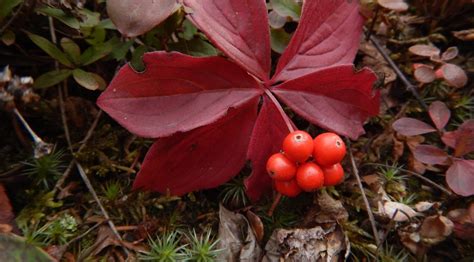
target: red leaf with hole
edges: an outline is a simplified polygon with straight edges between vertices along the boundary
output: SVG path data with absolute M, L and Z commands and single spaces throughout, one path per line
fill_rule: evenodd
M 261 91 L 255 80 L 234 64 L 220 57 L 213 57 L 197 58 L 177 53 L 154 52 L 146 54 L 143 59 L 146 66 L 146 71 L 142 73 L 137 73 L 128 65 L 122 68 L 106 90 L 99 98 L 97 102 L 99 106 L 123 126 L 139 136 L 156 138 L 171 135 L 177 132 L 184 132 L 213 122 L 225 115 L 229 107 L 237 107 L 260 95 Z
M 430 117 L 438 130 L 442 130 L 446 125 L 450 119 L 451 113 L 449 109 L 446 105 L 446 104 L 440 101 L 435 101 L 430 105 L 429 109 L 429 113 Z
M 430 145 L 418 145 L 413 152 L 415 158 L 419 161 L 426 164 L 436 165 L 434 164 L 444 165 L 448 164 L 448 161 L 449 157 L 447 153 L 440 149 L 434 146 Z
M 148 1 L 126 0 L 107 0 L 106 7 L 107 5 L 107 12 L 110 18 L 122 34 L 127 37 L 132 37 L 140 35 L 152 29 L 171 15 L 179 6 L 176 0 L 158 0 Z
M 378 92 L 373 93 L 371 87 L 366 83 L 373 83 L 376 78 L 371 70 L 365 69 L 359 72 L 355 72 L 352 65 L 344 65 L 320 70 L 293 80 L 288 81 L 272 89 L 277 96 L 297 113 L 312 123 L 324 128 L 355 139 L 359 136 L 364 133 L 363 126 L 364 121 L 370 116 L 378 115 L 379 107 L 379 96 Z
M 419 120 L 412 118 L 411 118 L 404 117 L 399 119 L 392 124 L 392 128 L 397 132 L 403 135 L 408 136 L 413 136 L 437 131 L 433 127 Z
M 288 135 L 288 129 L 278 110 L 268 97 L 264 96 L 263 104 L 253 130 L 248 151 L 248 159 L 251 160 L 252 166 L 252 171 L 251 176 L 246 179 L 245 183 L 247 190 L 247 194 L 251 200 L 255 200 L 259 199 L 261 195 L 271 190 L 271 179 L 266 170 L 266 162 L 271 155 L 280 151 L 281 149 L 283 139 Z
M 446 173 L 446 181 L 449 186 L 456 194 L 464 196 L 469 196 L 474 195 L 474 160 L 454 160 L 454 162 L 451 166 Z
M 254 99 L 238 109 L 232 110 L 224 117 L 218 121 L 186 133 L 179 133 L 169 137 L 158 139 L 150 149 L 146 156 L 141 169 L 133 185 L 135 189 L 155 190 L 161 192 L 169 192 L 174 195 L 181 195 L 191 191 L 215 187 L 226 182 L 238 173 L 245 163 L 250 136 L 256 118 L 258 99 Z
M 156 52 L 144 55 L 146 71 L 142 73 L 134 72 L 129 65 L 122 68 L 98 101 L 99 106 L 130 131 L 141 136 L 159 138 L 148 153 L 133 187 L 163 192 L 169 191 L 173 194 L 183 194 L 190 191 L 218 186 L 238 173 L 247 158 L 251 159 L 253 172 L 245 182 L 250 198 L 255 201 L 270 188 L 269 178 L 265 171 L 265 164 L 269 155 L 279 150 L 283 139 L 292 123 L 285 123 L 286 116 L 277 100 L 273 98 L 273 91 L 293 110 L 313 123 L 341 134 L 356 138 L 364 132 L 362 126 L 369 116 L 377 114 L 379 105 L 379 94 L 371 90 L 376 77 L 368 68 L 355 73 L 352 65 L 346 65 L 353 59 L 358 46 L 362 23 L 356 2 L 341 0 L 325 0 L 305 1 L 301 21 L 288 50 L 280 60 L 278 75 L 273 82 L 269 81 L 270 64 L 270 47 L 266 5 L 264 0 L 243 1 L 239 0 L 184 0 L 189 19 L 233 61 L 220 57 L 195 58 L 177 53 Z M 257 100 L 263 95 L 263 103 L 257 118 L 256 111 Z M 271 85 L 276 82 L 289 79 L 276 87 Z
M 188 17 L 198 28 L 205 32 L 209 39 L 227 55 L 248 71 L 263 80 L 268 80 L 270 69 L 270 38 L 266 5 L 265 1 L 257 0 L 222 0 L 218 1 L 212 0 L 184 0 L 184 5 L 190 9 Z
M 279 60 L 276 72 L 272 79 L 274 83 L 281 81 L 293 79 L 309 73 L 313 72 L 317 69 L 343 64 L 352 63 L 357 52 L 360 40 L 360 36 L 362 31 L 363 19 L 359 13 L 359 8 L 358 1 L 336 0 L 313 0 L 304 2 L 300 23 L 287 48 Z

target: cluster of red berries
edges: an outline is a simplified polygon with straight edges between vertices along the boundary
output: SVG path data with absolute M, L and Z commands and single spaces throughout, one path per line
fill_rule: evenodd
M 319 135 L 313 140 L 309 134 L 303 131 L 294 131 L 284 139 L 282 147 L 282 152 L 274 154 L 268 159 L 266 167 L 268 173 L 274 181 L 274 188 L 280 193 L 285 196 L 294 197 L 303 191 L 310 192 L 321 188 L 324 186 L 333 186 L 342 182 L 344 176 L 344 172 L 340 163 L 346 153 L 346 147 L 343 141 L 337 134 L 331 133 L 324 133 Z

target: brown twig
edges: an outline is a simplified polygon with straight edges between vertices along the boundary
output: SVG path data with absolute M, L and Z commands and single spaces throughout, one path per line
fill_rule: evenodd
M 364 190 L 355 161 L 351 148 L 351 144 L 349 139 L 346 139 L 346 142 L 349 154 L 352 167 L 354 176 L 356 177 L 357 183 L 361 192 L 367 211 L 369 218 L 376 243 L 377 246 L 381 245 L 380 244 L 380 240 L 376 226 L 376 224 L 374 216 L 367 197 Z
M 424 110 L 428 111 L 428 108 L 426 104 L 422 99 L 418 92 L 417 93 L 416 87 L 412 84 L 410 82 L 404 74 L 386 52 L 380 44 L 377 38 L 373 35 L 370 35 L 370 40 L 378 51 L 383 57 L 390 66 L 395 72 L 400 79 L 404 84 L 405 86 L 413 95 L 418 101 L 423 108 Z

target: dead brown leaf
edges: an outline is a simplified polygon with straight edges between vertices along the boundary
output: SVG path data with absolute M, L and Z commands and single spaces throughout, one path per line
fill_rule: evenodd
M 444 216 L 439 215 L 435 215 L 426 218 L 423 223 L 419 232 L 423 242 L 426 244 L 431 245 L 437 244 L 445 240 L 453 231 L 454 226 L 453 222 Z

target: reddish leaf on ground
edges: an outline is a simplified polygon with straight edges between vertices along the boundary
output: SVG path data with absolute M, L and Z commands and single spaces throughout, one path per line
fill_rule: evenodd
M 452 64 L 446 63 L 448 64 L 444 64 L 441 68 L 441 71 L 445 80 L 449 85 L 457 88 L 461 88 L 467 84 L 468 78 L 464 70 L 458 66 L 454 64 Z
M 449 157 L 447 153 L 440 149 L 434 146 L 430 145 L 418 145 L 413 152 L 414 155 L 417 160 L 423 163 L 427 164 L 436 165 L 434 164 L 444 165 L 448 164 L 448 161 Z
M 235 61 L 241 66 L 262 80 L 266 81 L 269 77 L 271 63 L 270 58 L 270 38 L 266 5 L 264 0 L 221 0 L 217 1 L 213 0 L 184 0 L 184 5 L 189 8 L 188 18 L 200 29 L 205 32 L 209 39 L 227 55 Z
M 280 85 L 271 89 L 277 96 L 297 113 L 312 123 L 319 126 L 354 139 L 364 133 L 363 124 L 369 117 L 378 114 L 379 108 L 379 94 L 372 91 L 372 85 L 376 78 L 372 71 L 368 69 L 364 69 L 356 73 L 352 65 L 342 65 L 320 70 L 293 80 L 287 81 Z
M 448 146 L 455 149 L 454 156 L 459 157 L 474 151 L 474 120 L 472 119 L 464 122 L 456 131 L 446 132 L 443 135 L 441 139 Z
M 474 119 L 470 119 L 472 120 L 468 120 L 461 125 L 458 129 L 455 134 L 456 136 L 455 151 L 454 155 L 457 157 L 460 157 L 464 155 L 474 151 Z
M 10 230 L 15 229 L 16 229 L 15 220 L 15 218 L 11 204 L 4 187 L 1 183 L 0 185 L 0 225 L 5 224 L 9 226 Z M 3 233 L 1 232 L 1 228 L 0 227 L 0 233 Z
M 474 160 L 454 160 L 454 162 L 451 166 L 446 173 L 446 181 L 449 186 L 456 194 L 464 196 L 469 196 L 474 195 Z
M 436 78 L 435 71 L 431 68 L 428 66 L 422 64 L 422 65 L 417 67 L 414 72 L 414 75 L 415 79 L 421 83 L 429 83 L 433 82 Z
M 122 34 L 127 37 L 132 37 L 140 35 L 152 29 L 171 15 L 179 6 L 176 0 L 159 0 L 149 1 L 127 0 L 107 0 L 106 4 L 107 8 L 107 12 L 110 18 Z
M 396 11 L 405 11 L 408 9 L 408 5 L 402 0 L 377 0 L 378 4 L 385 8 Z
M 130 131 L 140 136 L 157 138 L 171 135 L 176 132 L 184 132 L 213 122 L 225 115 L 228 109 L 238 107 L 261 94 L 256 81 L 236 65 L 221 57 L 212 57 L 198 58 L 176 53 L 154 52 L 143 55 L 143 60 L 146 66 L 146 71 L 142 73 L 137 73 L 128 65 L 124 66 L 115 77 L 106 91 L 102 93 L 97 102 L 99 106 L 118 122 Z
M 256 201 L 264 194 L 271 191 L 272 186 L 272 181 L 266 170 L 266 163 L 268 159 L 272 154 L 280 151 L 282 145 L 282 141 L 289 132 L 287 127 L 278 110 L 268 97 L 264 95 L 263 104 L 253 130 L 248 150 L 247 157 L 252 162 L 252 174 L 245 181 L 246 190 L 247 194 L 252 201 Z
M 392 124 L 392 128 L 397 132 L 405 136 L 413 136 L 437 131 L 433 127 L 419 120 L 412 118 L 404 117 L 399 119 Z
M 444 61 L 448 61 L 454 59 L 459 53 L 459 51 L 457 47 L 453 46 L 447 49 L 442 53 L 441 58 Z
M 429 114 L 433 122 L 438 130 L 442 130 L 446 125 L 450 119 L 451 113 L 449 109 L 446 105 L 446 104 L 440 101 L 435 101 L 430 105 L 429 110 Z
M 279 60 L 275 74 L 272 79 L 273 83 L 296 78 L 315 71 L 315 70 L 331 66 L 352 63 L 359 45 L 362 29 L 363 19 L 359 12 L 359 6 L 358 1 L 336 0 L 313 0 L 311 1 L 304 1 L 301 19 L 297 28 L 287 48 Z
M 409 52 L 419 56 L 430 57 L 435 56 L 439 56 L 440 52 L 440 51 L 437 47 L 428 45 L 417 44 L 417 45 L 412 46 L 409 48 Z
M 158 139 L 149 150 L 146 156 L 141 169 L 132 188 L 156 191 L 163 193 L 169 192 L 173 195 L 181 195 L 191 191 L 212 188 L 226 182 L 237 174 L 245 163 L 247 150 L 252 130 L 257 114 L 258 98 L 236 109 L 231 109 L 226 116 L 216 122 L 185 133 L 179 133 L 169 137 Z

